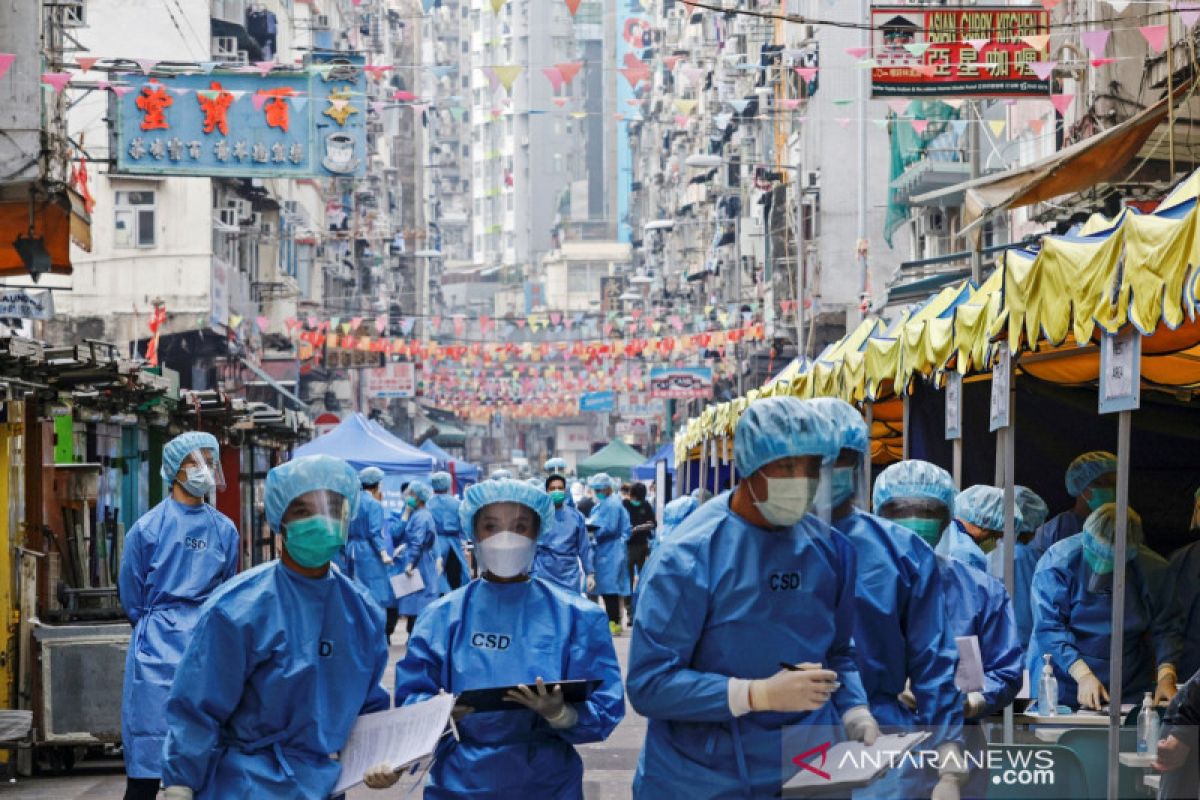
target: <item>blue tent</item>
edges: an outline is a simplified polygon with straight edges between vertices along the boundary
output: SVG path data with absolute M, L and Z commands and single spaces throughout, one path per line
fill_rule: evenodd
M 370 466 L 379 467 L 386 475 L 384 484 L 385 506 L 392 508 L 402 507 L 401 486 L 413 480 L 429 480 L 435 466 L 435 459 L 391 434 L 377 424 L 356 413 L 344 420 L 338 427 L 297 449 L 293 456 L 328 455 L 343 459 L 358 471 Z
M 418 448 L 435 459 L 438 470 L 449 471 L 451 463 L 454 467 L 453 473 L 457 484 L 457 489 L 461 491 L 468 485 L 479 482 L 481 475 L 481 468 L 474 464 L 456 459 L 440 447 L 432 438 L 425 440 Z
M 633 478 L 642 481 L 655 479 L 657 474 L 656 463 L 665 460 L 668 474 L 675 475 L 675 452 L 673 443 L 667 443 L 662 446 L 652 457 L 645 462 L 633 468 Z

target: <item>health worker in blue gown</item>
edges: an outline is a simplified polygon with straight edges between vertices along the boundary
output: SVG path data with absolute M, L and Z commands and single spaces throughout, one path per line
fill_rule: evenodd
M 446 472 L 437 472 L 432 475 L 430 483 L 434 493 L 426 505 L 436 524 L 437 536 L 435 558 L 441 561 L 441 572 L 438 581 L 438 594 L 445 594 L 463 585 L 470 580 L 470 573 L 464 549 L 459 519 L 459 501 L 452 493 L 452 476 Z
M 389 580 L 389 568 L 393 562 L 392 552 L 386 531 L 386 513 L 381 503 L 384 472 L 376 467 L 368 467 L 359 472 L 362 489 L 357 513 L 350 522 L 347 542 L 337 563 L 347 574 L 363 586 L 381 608 L 388 609 L 393 605 L 394 597 Z
M 224 488 L 217 439 L 208 433 L 188 432 L 173 439 L 164 447 L 161 474 L 169 495 L 137 521 L 126 535 L 118 579 L 121 604 L 134 628 L 127 653 L 122 701 L 122 737 L 128 783 L 125 797 L 135 800 L 155 797 L 159 787 L 163 741 L 166 733 L 162 713 L 178 664 L 191 637 L 203 602 L 237 571 L 239 535 L 233 522 L 204 501 L 218 488 Z
M 1115 454 L 1105 451 L 1092 451 L 1079 455 L 1068 467 L 1065 477 L 1066 489 L 1075 502 L 1072 508 L 1062 512 L 1044 523 L 1035 534 L 1030 544 L 1037 559 L 1041 558 L 1052 545 L 1080 532 L 1084 522 L 1091 512 L 1103 505 L 1115 501 L 1117 461 Z
M 690 515 L 700 507 L 700 502 L 693 496 L 689 494 L 670 501 L 663 507 L 663 523 L 656 535 L 651 541 L 651 551 L 657 550 L 659 546 L 673 535 Z
M 817 497 L 823 465 L 831 466 L 839 451 L 836 430 L 810 403 L 783 396 L 752 402 L 739 421 L 735 436 L 735 466 L 744 479 L 735 490 L 713 498 L 688 518 L 687 525 L 658 548 L 643 577 L 632 635 L 627 685 L 633 707 L 650 721 L 632 789 L 635 798 L 775 797 L 794 766 L 789 758 L 847 737 L 873 744 L 879 729 L 867 705 L 852 642 L 855 618 L 855 553 L 847 538 L 808 512 Z
M 1031 587 L 1033 575 L 1036 568 L 1038 557 L 1030 542 L 1036 531 L 1046 520 L 1049 510 L 1043 499 L 1029 488 L 1017 485 L 1015 489 L 1016 506 L 1018 510 L 1017 541 L 1014 552 L 1014 586 L 1010 595 L 1020 643 L 1023 650 L 1027 648 L 1032 631 Z M 988 571 L 990 575 L 1003 583 L 1005 550 L 1004 542 L 998 539 L 994 550 L 987 553 Z
M 429 800 L 448 798 L 549 798 L 567 800 L 583 798 L 583 763 L 574 746 L 606 740 L 624 716 L 624 697 L 619 667 L 603 611 L 578 593 L 530 576 L 538 539 L 547 535 L 554 522 L 553 504 L 545 492 L 518 482 L 489 480 L 466 490 L 460 512 L 463 530 L 473 537 L 483 577 L 436 601 L 420 615 L 403 660 L 396 665 L 396 704 L 419 702 L 442 691 L 458 694 L 467 690 L 518 686 L 507 697 L 522 709 L 478 713 L 461 706 L 455 709 L 459 739 L 443 738 L 423 794 Z M 563 680 L 594 680 L 600 683 L 585 702 L 567 703 L 560 689 L 549 690 L 547 684 Z M 394 782 L 394 776 L 384 775 L 373 785 Z
M 617 491 L 619 484 L 603 472 L 589 478 L 589 486 L 595 493 L 596 503 L 585 523 L 594 540 L 593 556 L 596 579 L 594 592 L 601 596 L 609 619 L 610 630 L 614 636 L 623 632 L 621 599 L 631 594 L 631 583 L 627 565 L 627 543 L 631 535 L 631 521 Z
M 855 507 L 862 466 L 870 447 L 868 427 L 859 412 L 841 399 L 823 398 L 810 401 L 836 428 L 840 452 L 831 474 L 830 504 L 833 524 L 853 544 L 857 557 L 855 646 L 861 679 L 874 717 L 885 730 L 890 726 L 906 732 L 918 728 L 932 734 L 922 747 L 956 753 L 962 737 L 963 703 L 953 684 L 957 657 L 952 639 L 945 635 L 947 623 L 937 558 L 930 546 L 909 529 Z M 859 798 L 925 797 L 939 780 L 939 776 L 901 767 L 854 795 Z M 899 700 L 907 684 L 917 707 L 915 711 Z M 949 782 L 938 790 L 944 798 L 951 787 Z
M 1039 561 L 1032 583 L 1034 629 L 1027 661 L 1031 675 L 1040 674 L 1044 654 L 1049 654 L 1059 686 L 1059 702 L 1096 710 L 1109 701 L 1112 586 L 1115 561 L 1116 504 L 1110 503 L 1092 512 L 1085 520 L 1082 533 L 1053 545 Z M 1137 703 L 1146 691 L 1153 691 L 1155 702 L 1167 702 L 1176 694 L 1177 670 L 1181 649 L 1182 620 L 1177 598 L 1172 594 L 1168 563 L 1144 545 L 1141 517 L 1131 508 L 1128 516 L 1121 703 Z
M 552 582 L 572 592 L 594 592 L 596 583 L 592 547 L 583 516 L 567 503 L 566 477 L 553 473 L 545 480 L 544 487 L 553 505 L 553 523 L 549 531 L 538 540 L 536 555 L 532 574 L 536 577 Z
M 230 800 L 234 798 L 288 798 L 292 800 L 326 800 L 340 775 L 340 764 L 330 756 L 342 748 L 358 715 L 388 709 L 390 699 L 380 684 L 387 662 L 383 612 L 362 586 L 329 564 L 345 541 L 361 495 L 360 479 L 344 461 L 326 456 L 309 456 L 286 462 L 267 473 L 264 502 L 267 521 L 283 538 L 282 558 L 253 568 L 222 586 L 204 605 L 164 711 L 168 730 L 164 751 L 163 780 L 168 800 Z
M 407 486 L 405 502 L 410 512 L 404 531 L 405 548 L 396 567 L 409 576 L 419 572 L 423 586 L 420 590 L 396 599 L 397 614 L 406 618 L 406 630 L 411 634 L 418 615 L 439 596 L 438 581 L 444 569 L 444 562 L 440 562 L 437 551 L 438 535 L 436 521 L 426 505 L 433 497 L 432 487 L 422 481 L 413 481 Z

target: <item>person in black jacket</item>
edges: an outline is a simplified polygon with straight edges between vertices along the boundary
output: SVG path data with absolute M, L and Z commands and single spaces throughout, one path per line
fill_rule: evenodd
M 657 527 L 657 521 L 653 507 L 646 499 L 647 492 L 645 484 L 634 482 L 630 488 L 630 495 L 623 503 L 630 517 L 631 535 L 627 545 L 627 562 L 630 578 L 630 587 L 634 586 L 638 575 L 643 568 L 650 551 L 650 541 Z M 633 620 L 635 592 L 626 599 L 628 609 L 629 619 Z
M 1171 701 L 1163 717 L 1163 727 L 1153 768 L 1163 773 L 1158 796 L 1162 800 L 1175 800 L 1180 797 L 1195 800 L 1200 794 L 1200 698 L 1200 670 L 1180 687 L 1176 695 Z

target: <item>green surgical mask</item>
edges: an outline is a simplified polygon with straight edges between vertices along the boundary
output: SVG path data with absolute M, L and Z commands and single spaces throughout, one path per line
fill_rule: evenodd
M 632 507 L 640 507 L 642 501 L 638 500 L 632 500 L 632 498 L 629 502 Z
M 550 491 L 550 498 L 555 505 L 562 505 L 565 501 L 566 495 L 565 491 L 559 490 Z
M 407 506 L 411 509 L 415 509 L 417 506 L 417 501 L 415 497 L 410 497 L 406 499 Z
M 1095 487 L 1090 490 L 1087 502 L 1089 509 L 1095 510 L 1106 504 L 1115 502 L 1115 489 L 1111 488 L 1107 488 Z
M 317 516 L 290 522 L 285 525 L 285 546 L 290 556 L 301 566 L 307 568 L 319 568 L 329 563 L 345 541 L 342 525 L 338 520 L 324 516 Z
M 831 505 L 835 510 L 852 497 L 855 491 L 855 467 L 837 467 L 832 470 L 831 487 Z
M 938 543 L 942 532 L 942 522 L 938 519 L 915 517 L 895 518 L 890 521 L 908 529 L 916 534 L 932 547 Z

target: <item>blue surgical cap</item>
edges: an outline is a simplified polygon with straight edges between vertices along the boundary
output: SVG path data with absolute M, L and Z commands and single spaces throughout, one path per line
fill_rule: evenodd
M 598 473 L 589 477 L 588 486 L 594 490 L 605 490 L 613 488 L 612 479 L 605 473 Z
M 848 449 L 865 455 L 869 449 L 870 441 L 869 432 L 865 421 L 859 412 L 847 402 L 838 398 L 822 397 L 807 401 L 819 410 L 835 427 L 841 449 Z
M 361 487 L 360 478 L 351 467 L 340 459 L 324 455 L 302 457 L 286 462 L 270 470 L 266 479 L 264 504 L 267 520 L 273 531 L 280 532 L 282 519 L 287 508 L 298 497 L 313 491 L 331 491 L 343 496 L 348 501 L 348 518 L 353 518 L 357 511 Z
M 544 464 L 543 469 L 548 473 L 565 473 L 568 467 L 566 460 L 560 457 L 549 458 Z
M 1069 493 L 1072 497 L 1078 497 L 1090 484 L 1103 475 L 1117 471 L 1117 459 L 1115 455 L 1106 451 L 1092 451 L 1078 456 L 1069 466 L 1066 473 L 1066 486 Z
M 953 513 L 955 517 L 989 531 L 1003 531 L 1005 518 L 1004 507 L 1004 490 L 993 486 L 975 485 L 959 493 L 955 499 Z M 1021 530 L 1023 523 L 1020 507 L 1014 508 L 1016 530 Z
M 382 469 L 373 466 L 365 468 L 359 472 L 359 479 L 363 487 L 373 487 L 378 485 L 383 481 L 385 474 Z
M 1016 489 L 1016 504 L 1020 512 L 1021 523 L 1018 527 L 1018 533 L 1029 533 L 1037 530 L 1045 521 L 1049 514 L 1049 508 L 1043 499 L 1037 494 L 1027 487 L 1018 485 Z
M 951 558 L 966 564 L 984 573 L 988 573 L 988 566 L 987 557 L 979 546 L 966 531 L 955 525 L 951 525 L 942 535 L 934 551 L 940 555 Z
M 531 477 L 526 479 L 526 484 L 537 489 L 541 490 L 543 486 L 542 480 L 536 477 Z
M 877 478 L 873 491 L 873 506 L 877 513 L 889 502 L 895 499 L 928 499 L 942 504 L 948 512 L 952 512 L 957 491 L 950 473 L 936 465 L 922 460 L 906 460 L 891 465 L 882 471 Z
M 440 492 L 448 491 L 451 487 L 452 478 L 448 472 L 435 472 L 431 477 L 431 485 L 434 490 Z
M 701 505 L 711 499 L 712 494 L 702 487 L 697 487 L 691 491 L 690 496 L 698 501 Z
M 513 478 L 511 471 L 506 469 L 496 469 L 490 474 L 489 479 L 494 480 L 509 480 Z
M 215 460 L 219 457 L 219 445 L 217 440 L 212 434 L 196 431 L 181 434 L 169 441 L 164 447 L 160 472 L 163 479 L 169 483 L 174 482 L 183 461 L 189 454 L 198 450 L 208 450 L 212 452 Z
M 663 510 L 663 526 L 677 526 L 701 505 L 697 500 L 689 495 L 678 498 L 668 503 Z
M 422 503 L 428 503 L 433 493 L 433 491 L 429 484 L 419 480 L 410 482 L 407 488 L 408 493 Z
M 1083 531 L 1105 545 L 1114 546 L 1117 518 L 1117 504 L 1107 503 L 1092 511 L 1083 524 Z M 1144 535 L 1141 517 L 1134 509 L 1128 508 L 1127 544 L 1127 561 L 1132 560 L 1137 547 L 1144 543 Z
M 791 397 L 774 397 L 751 403 L 736 426 L 734 455 L 736 470 L 744 477 L 748 477 L 769 463 L 789 457 L 818 456 L 825 465 L 835 460 L 839 452 L 838 436 L 833 424 L 810 402 Z
M 539 536 L 544 535 L 551 528 L 554 518 L 553 504 L 548 494 L 525 483 L 512 480 L 491 480 L 469 487 L 465 492 L 459 509 L 460 521 L 463 530 L 473 541 L 474 537 L 474 519 L 478 511 L 486 506 L 498 503 L 517 503 L 532 509 L 541 521 Z

